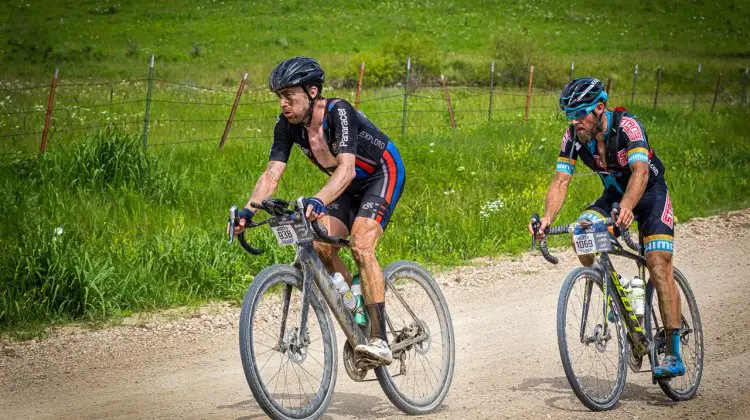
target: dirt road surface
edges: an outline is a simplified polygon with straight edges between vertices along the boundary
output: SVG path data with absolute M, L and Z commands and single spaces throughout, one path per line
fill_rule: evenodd
M 674 403 L 667 399 L 647 374 L 630 374 L 619 406 L 606 413 L 591 413 L 575 398 L 565 377 L 559 357 L 556 335 L 556 305 L 562 278 L 576 264 L 572 250 L 556 250 L 562 262 L 554 267 L 538 256 L 525 255 L 517 258 L 482 259 L 436 276 L 449 303 L 455 329 L 456 353 L 454 382 L 442 408 L 424 418 L 709 418 L 750 418 L 750 274 L 750 209 L 677 226 L 675 263 L 690 280 L 700 308 L 704 329 L 705 371 L 698 396 L 689 402 Z M 69 419 L 104 418 L 218 418 L 241 419 L 266 418 L 249 391 L 240 362 L 238 340 L 238 308 L 219 304 L 188 317 L 160 315 L 97 331 L 71 327 L 57 330 L 48 338 L 27 342 L 0 343 L 0 419 L 42 418 Z M 354 383 L 345 373 L 341 362 L 333 401 L 324 418 L 400 418 L 405 417 L 387 399 L 376 382 Z M 339 353 L 344 344 L 339 333 Z

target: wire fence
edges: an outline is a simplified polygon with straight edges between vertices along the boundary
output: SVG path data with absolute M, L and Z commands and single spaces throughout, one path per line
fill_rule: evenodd
M 4 157 L 37 152 L 41 154 L 47 150 L 47 142 L 54 138 L 49 147 L 83 140 L 89 132 L 116 127 L 142 135 L 145 147 L 170 147 L 214 142 L 220 149 L 225 143 L 273 139 L 273 122 L 279 117 L 278 99 L 263 86 L 251 88 L 246 85 L 247 74 L 236 88 L 202 86 L 195 83 L 154 78 L 153 63 L 148 78 L 86 82 L 58 80 L 56 71 L 51 85 L 0 85 L 0 156 Z M 494 73 L 488 85 L 473 86 L 454 84 L 443 78 L 441 84 L 413 84 L 409 64 L 404 74 L 404 83 L 399 86 L 362 89 L 359 83 L 356 92 L 335 96 L 347 99 L 392 138 L 406 137 L 410 133 L 468 129 L 484 125 L 515 123 L 552 118 L 558 113 L 558 91 L 535 89 L 533 85 L 534 65 L 530 69 L 524 89 L 494 86 Z M 663 70 L 661 66 L 647 88 L 636 67 L 632 81 L 612 85 L 612 79 L 606 81 L 611 103 L 633 107 L 678 108 L 698 112 L 714 112 L 720 107 L 748 106 L 748 69 L 730 78 L 722 74 L 706 75 L 698 68 L 691 93 L 668 91 L 663 82 Z

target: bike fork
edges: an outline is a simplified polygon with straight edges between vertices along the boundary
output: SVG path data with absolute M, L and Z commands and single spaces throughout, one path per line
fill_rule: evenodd
M 591 301 L 591 297 L 593 286 L 593 281 L 587 277 L 586 282 L 585 289 L 584 293 L 583 306 L 581 314 L 581 323 L 579 331 L 581 343 L 585 343 L 587 338 L 585 334 L 586 328 L 586 324 L 588 317 L 588 312 L 590 305 Z

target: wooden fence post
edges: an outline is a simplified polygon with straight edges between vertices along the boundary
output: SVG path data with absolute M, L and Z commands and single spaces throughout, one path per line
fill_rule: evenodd
M 710 112 L 714 112 L 719 92 L 722 74 L 723 73 L 719 73 L 716 85 L 712 104 Z
M 360 99 L 360 95 L 363 78 L 363 77 L 365 70 L 365 64 L 364 60 L 361 64 L 359 77 L 358 80 L 356 93 L 355 106 L 354 105 L 355 110 L 358 110 L 358 107 Z
M 533 77 L 534 71 L 534 65 L 530 65 L 529 79 L 527 97 L 525 109 L 524 121 L 528 121 L 528 117 L 531 100 L 532 94 Z
M 49 128 L 51 121 L 58 78 L 59 70 L 60 69 L 56 68 L 52 79 L 50 93 L 48 101 L 48 105 L 45 120 L 41 141 L 39 155 L 41 156 L 45 154 L 47 143 L 47 139 Z
M 456 125 L 453 111 L 449 93 L 444 75 L 441 74 L 441 80 L 444 88 L 445 94 L 450 116 L 451 126 L 454 131 L 456 130 Z
M 240 99 L 247 82 L 248 73 L 244 73 L 244 74 L 237 92 L 236 97 L 234 102 L 223 134 L 219 146 L 219 150 L 222 151 L 230 130 L 230 128 L 234 118 L 236 110 L 239 104 Z
M 608 77 L 605 90 L 608 95 L 611 96 L 611 80 L 612 80 L 611 76 L 609 77 Z
M 742 104 L 747 106 L 748 102 L 748 72 L 749 68 L 747 66 L 744 73 L 744 83 L 743 87 Z

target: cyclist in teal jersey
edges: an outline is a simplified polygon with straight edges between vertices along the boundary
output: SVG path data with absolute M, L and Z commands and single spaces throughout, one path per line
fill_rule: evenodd
M 560 106 L 570 123 L 562 138 L 561 150 L 557 160 L 555 176 L 547 191 L 544 216 L 540 219 L 541 225 L 536 233 L 537 237 L 543 237 L 545 228 L 549 227 L 562 207 L 578 159 L 600 176 L 604 187 L 603 195 L 586 209 L 581 216 L 590 220 L 603 219 L 612 212 L 612 203 L 619 202 L 622 209 L 616 222 L 626 229 L 636 220 L 645 248 L 646 262 L 657 292 L 662 319 L 668 339 L 667 354 L 662 365 L 655 368 L 654 373 L 656 377 L 666 378 L 684 375 L 685 367 L 680 355 L 680 337 L 681 317 L 680 298 L 674 278 L 672 261 L 674 230 L 673 210 L 664 178 L 665 167 L 649 144 L 645 130 L 635 117 L 621 110 L 610 110 L 606 108 L 608 96 L 601 82 L 593 77 L 574 79 L 563 89 L 560 99 Z M 594 255 L 580 255 L 582 265 L 591 266 L 594 262 Z M 532 224 L 528 230 L 533 233 Z

